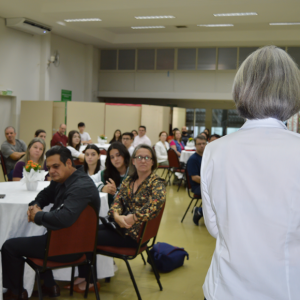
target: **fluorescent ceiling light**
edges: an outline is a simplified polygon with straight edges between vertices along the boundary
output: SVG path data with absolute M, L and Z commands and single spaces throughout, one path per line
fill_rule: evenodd
M 133 29 L 154 29 L 165 28 L 165 26 L 139 26 L 135 27 L 130 27 Z
M 245 13 L 228 13 L 214 14 L 215 17 L 219 17 L 234 16 L 250 16 L 259 15 L 255 12 L 247 12 Z
M 269 25 L 300 25 L 300 22 L 296 22 L 294 23 L 269 23 Z
M 139 19 L 171 19 L 176 17 L 173 16 L 137 16 L 134 18 Z
M 235 25 L 232 24 L 201 24 L 196 26 L 203 27 L 231 27 Z
M 59 21 L 55 22 L 60 25 L 64 26 L 67 25 L 63 22 Z
M 66 19 L 63 21 L 68 22 L 91 22 L 98 21 L 102 21 L 101 19 L 97 18 L 84 18 L 82 19 Z

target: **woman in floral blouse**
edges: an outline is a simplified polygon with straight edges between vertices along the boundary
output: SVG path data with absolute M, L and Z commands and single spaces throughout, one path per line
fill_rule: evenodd
M 139 232 L 143 223 L 156 217 L 159 213 L 166 199 L 166 194 L 165 181 L 154 173 L 157 166 L 157 161 L 155 151 L 147 145 L 141 144 L 136 147 L 133 153 L 128 177 L 123 180 L 121 188 L 112 205 L 108 213 L 121 227 L 126 229 L 125 239 L 115 231 L 110 229 L 103 225 L 99 226 L 97 245 L 135 248 L 138 244 L 138 238 Z M 74 291 L 83 293 L 86 285 L 85 278 L 87 274 L 87 269 L 80 265 L 79 270 L 79 277 L 76 281 L 77 285 L 74 285 Z M 128 206 L 131 213 L 126 216 L 122 215 L 124 208 L 122 202 Z M 90 290 L 93 291 L 93 286 L 90 284 Z

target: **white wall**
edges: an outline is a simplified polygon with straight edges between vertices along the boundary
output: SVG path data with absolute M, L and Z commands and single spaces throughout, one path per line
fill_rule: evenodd
M 147 72 L 139 71 L 135 72 L 109 71 L 103 71 L 99 72 L 99 97 L 115 97 L 154 98 L 177 99 L 194 99 L 217 100 L 232 100 L 231 92 L 233 80 L 237 71 L 233 71 L 184 71 L 160 72 L 152 71 Z
M 38 100 L 39 95 L 40 73 L 41 38 L 39 36 L 35 36 L 12 29 L 6 27 L 4 18 L 0 18 L 0 90 L 5 89 L 12 89 L 13 93 L 16 97 L 16 111 L 7 111 L 7 103 L 2 108 L 2 103 L 0 98 L 0 118 L 3 118 L 2 114 L 11 114 L 15 115 L 16 123 L 11 125 L 15 126 L 18 132 L 18 120 L 20 112 L 20 101 L 29 99 L 32 100 Z M 1 125 L 5 127 L 11 124 Z M 1 132 L 5 128 L 0 128 Z M 3 142 L 1 139 L 0 143 Z

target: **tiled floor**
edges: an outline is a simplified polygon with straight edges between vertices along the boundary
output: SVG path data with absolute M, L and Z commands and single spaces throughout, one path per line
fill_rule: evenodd
M 144 300 L 181 299 L 198 300 L 203 298 L 202 286 L 211 260 L 215 245 L 215 239 L 210 236 L 205 227 L 203 220 L 202 218 L 198 227 L 192 222 L 192 215 L 190 211 L 182 224 L 181 219 L 184 212 L 188 205 L 189 201 L 188 195 L 183 187 L 177 193 L 177 187 L 167 187 L 167 197 L 166 208 L 163 217 L 158 236 L 157 241 L 164 242 L 180 247 L 184 247 L 189 254 L 189 260 L 185 261 L 184 266 L 177 269 L 169 273 L 161 274 L 161 281 L 164 291 L 160 291 L 152 271 L 149 265 L 144 266 L 141 258 L 139 257 L 130 262 L 141 295 Z M 101 287 L 100 292 L 101 300 L 133 299 L 137 299 L 136 295 L 125 264 L 122 260 L 115 260 L 119 270 L 115 274 L 110 283 L 105 283 L 104 280 L 100 280 Z M 62 288 L 65 282 L 58 282 L 61 288 L 61 297 L 58 299 L 83 299 L 83 295 L 74 293 L 72 297 L 68 295 L 68 291 Z M 89 299 L 95 299 L 94 293 L 89 293 Z

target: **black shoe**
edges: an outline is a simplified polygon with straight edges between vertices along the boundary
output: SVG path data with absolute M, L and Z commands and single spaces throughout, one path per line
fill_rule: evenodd
M 19 298 L 19 296 L 14 294 L 11 290 L 7 290 L 7 292 L 3 294 L 3 300 L 28 300 L 28 295 L 27 290 L 24 289 L 20 296 Z
M 56 297 L 60 296 L 60 289 L 58 285 L 57 284 L 51 287 L 47 287 L 44 285 L 42 286 L 42 290 L 43 296 Z M 32 296 L 35 297 L 39 297 L 39 295 L 38 290 L 34 291 L 33 290 Z
M 194 207 L 193 212 L 193 222 L 196 223 L 194 224 L 198 226 L 199 225 L 199 221 L 203 215 L 202 208 L 200 207 Z

